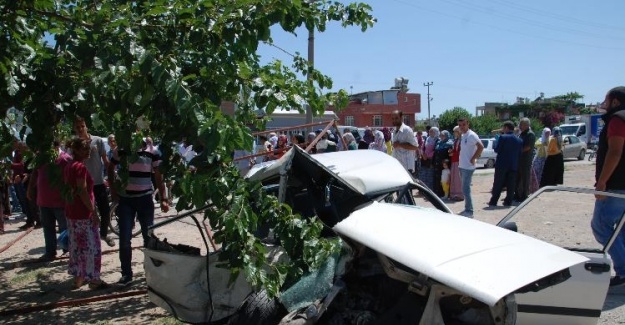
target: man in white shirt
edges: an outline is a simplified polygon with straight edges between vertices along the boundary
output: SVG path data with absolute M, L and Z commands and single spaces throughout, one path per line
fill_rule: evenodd
M 415 168 L 415 156 L 418 145 L 412 128 L 403 123 L 403 112 L 396 110 L 392 112 L 391 117 L 392 123 L 395 128 L 395 132 L 393 136 L 393 149 L 392 156 L 396 158 L 408 172 L 412 174 Z
M 462 191 L 465 198 L 465 209 L 458 214 L 471 218 L 473 217 L 473 207 L 470 188 L 473 174 L 476 168 L 476 161 L 480 156 L 484 148 L 483 144 L 476 133 L 469 129 L 469 120 L 460 117 L 457 122 L 461 132 L 462 133 L 461 138 L 459 160 L 459 165 L 462 187 Z

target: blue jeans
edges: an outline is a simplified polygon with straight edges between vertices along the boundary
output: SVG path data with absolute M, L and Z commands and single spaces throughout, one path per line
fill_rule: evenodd
M 42 228 L 44 236 L 45 248 L 45 255 L 50 256 L 56 256 L 57 245 L 56 228 L 56 223 L 58 222 L 60 232 L 64 231 L 67 227 L 67 223 L 64 211 L 64 208 L 56 208 L 40 207 L 40 215 Z
M 465 211 L 473 213 L 473 207 L 471 195 L 471 186 L 472 176 L 475 170 L 473 169 L 467 169 L 459 168 L 461 179 L 462 190 L 465 200 L 464 199 L 465 207 Z
M 609 197 L 603 200 L 596 200 L 591 225 L 592 230 L 595 238 L 599 243 L 605 246 L 612 235 L 616 226 L 625 212 L 625 199 Z M 625 274 L 625 228 L 622 228 L 608 252 L 612 258 L 616 275 L 623 277 Z M 610 192 L 625 194 L 625 190 L 611 191 Z
M 132 231 L 136 216 L 140 224 L 142 234 L 144 241 L 144 246 L 147 242 L 148 238 L 148 227 L 154 224 L 154 205 L 151 194 L 138 197 L 120 197 L 117 209 L 119 220 L 119 256 L 121 264 L 121 270 L 122 276 L 128 276 L 132 277 L 133 274 L 131 265 L 132 257 L 132 249 L 131 245 Z

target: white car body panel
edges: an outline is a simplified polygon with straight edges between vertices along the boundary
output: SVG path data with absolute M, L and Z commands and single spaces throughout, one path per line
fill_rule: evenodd
M 396 159 L 385 153 L 375 150 L 350 150 L 312 155 L 306 155 L 306 158 L 314 162 L 326 170 L 338 175 L 338 179 L 347 184 L 360 194 L 367 195 L 391 188 L 404 186 L 414 181 L 410 175 Z M 304 149 L 295 147 L 286 153 L 278 160 L 266 162 L 252 167 L 245 177 L 252 181 L 266 179 L 278 175 L 289 167 L 290 162 L 296 154 Z
M 431 209 L 374 202 L 368 206 L 356 211 L 332 228 L 338 233 L 361 243 L 416 271 L 427 275 L 444 284 L 492 306 L 503 297 L 528 284 L 574 265 L 589 260 L 583 256 L 533 238 L 485 223 Z M 462 238 L 454 242 L 453 238 Z
M 481 155 L 476 161 L 476 165 L 479 167 L 487 167 L 488 161 L 491 160 L 495 162 L 497 157 L 497 153 L 494 150 L 494 144 L 495 140 L 494 138 L 491 138 L 487 139 L 480 139 L 484 145 L 485 142 L 484 148 Z
M 351 150 L 339 152 L 311 155 L 310 157 L 336 174 L 344 181 L 363 194 L 375 193 L 386 189 L 403 186 L 413 181 L 412 177 L 396 159 L 385 153 L 375 150 Z
M 595 325 L 601 313 L 609 286 L 610 272 L 592 272 L 586 269 L 585 262 L 570 267 L 571 278 L 564 282 L 537 292 L 531 292 L 514 295 L 518 306 L 517 325 Z M 579 253 L 588 257 L 592 263 L 603 263 L 612 264 L 608 256 L 603 253 Z

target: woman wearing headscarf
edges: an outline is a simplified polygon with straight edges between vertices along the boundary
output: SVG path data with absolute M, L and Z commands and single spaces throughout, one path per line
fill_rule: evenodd
M 562 137 L 560 127 L 555 127 L 553 130 L 552 135 L 549 139 L 547 150 L 547 154 L 540 184 L 540 187 L 551 185 L 563 184 L 564 163 L 562 149 Z
M 377 130 L 375 131 L 374 132 L 374 141 L 369 145 L 369 149 L 373 149 L 376 150 L 387 153 L 387 148 L 385 142 L 384 134 L 381 131 Z
M 421 167 L 419 173 L 419 178 L 430 189 L 434 190 L 434 183 L 435 171 L 433 162 L 434 154 L 436 146 L 439 141 L 440 132 L 437 127 L 432 127 L 429 131 L 429 135 L 426 140 L 421 155 Z
M 286 135 L 279 135 L 278 137 L 277 144 L 273 151 L 270 155 L 272 160 L 280 159 L 289 148 L 288 145 L 288 139 Z
M 343 136 L 343 140 L 347 147 L 347 150 L 357 150 L 358 148 L 358 144 L 355 139 L 355 138 L 352 133 L 346 132 Z
M 384 127 L 381 132 L 383 133 L 384 137 L 385 144 L 386 148 L 386 152 L 390 155 L 392 155 L 392 148 L 393 150 L 392 143 L 392 134 L 388 127 Z
M 366 128 L 368 129 L 365 129 L 363 137 L 358 143 L 358 149 L 369 149 L 369 145 L 374 141 L 374 136 L 372 131 L 370 128 Z
M 453 142 L 451 139 L 450 134 L 447 130 L 443 130 L 440 134 L 439 140 L 435 147 L 433 159 L 434 171 L 434 180 L 433 187 L 434 193 L 441 197 L 446 196 L 441 185 L 441 176 L 443 168 L 443 161 L 448 160 L 449 158 L 449 151 L 453 146 Z
M 305 148 L 309 148 L 307 147 L 311 146 L 311 148 L 309 151 L 310 154 L 314 154 L 316 153 L 316 149 L 315 145 L 312 145 L 317 135 L 315 132 L 311 132 L 307 135 L 305 145 L 304 149 Z
M 547 156 L 547 149 L 551 132 L 550 128 L 544 128 L 541 137 L 537 140 L 535 145 L 536 149 L 536 154 L 534 158 L 532 163 L 532 167 L 530 175 L 530 194 L 538 190 L 540 186 L 544 167 Z
M 454 138 L 453 145 L 450 151 L 450 158 L 451 168 L 450 172 L 451 176 L 450 185 L 450 199 L 453 201 L 464 201 L 464 196 L 462 192 L 462 188 L 459 167 L 459 162 L 461 139 L 461 133 L 459 127 L 455 126 L 453 129 Z

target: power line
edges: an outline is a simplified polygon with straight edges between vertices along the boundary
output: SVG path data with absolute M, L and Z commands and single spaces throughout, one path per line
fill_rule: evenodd
M 294 54 L 293 54 L 289 52 L 281 47 L 274 44 L 275 43 L 271 43 L 264 41 L 263 42 L 263 43 L 269 46 L 273 47 L 277 49 L 294 58 L 297 57 L 299 56 Z
M 563 15 L 557 13 L 544 11 L 528 6 L 503 0 L 490 0 L 488 1 L 500 3 L 505 6 L 527 12 L 536 14 L 542 16 L 576 24 L 598 28 L 615 30 L 621 32 L 625 31 L 625 28 L 611 25 L 603 24 L 591 21 L 582 20 L 574 17 Z
M 542 35 L 538 35 L 527 33 L 522 32 L 515 30 L 499 25 L 494 25 L 490 24 L 480 21 L 472 20 L 468 20 L 464 17 L 454 15 L 434 9 L 415 4 L 415 3 L 399 0 L 393 0 L 393 1 L 409 6 L 433 13 L 443 16 L 453 18 L 458 20 L 462 22 L 475 24 L 484 26 L 489 27 L 498 31 L 504 31 L 532 38 L 533 39 L 541 39 L 556 42 L 577 46 L 587 47 L 592 48 L 610 50 L 621 51 L 625 51 L 625 48 L 593 45 L 575 42 L 554 38 L 546 37 Z
M 540 20 L 532 19 L 504 12 L 496 9 L 475 4 L 470 4 L 462 1 L 454 0 L 442 0 L 442 1 L 454 6 L 459 6 L 474 11 L 503 18 L 507 20 L 513 20 L 527 24 L 533 27 L 540 27 L 548 30 L 567 33 L 579 36 L 580 35 L 584 35 L 588 37 L 599 38 L 614 40 L 616 37 L 611 37 L 601 34 L 594 33 L 582 30 L 553 25 Z

